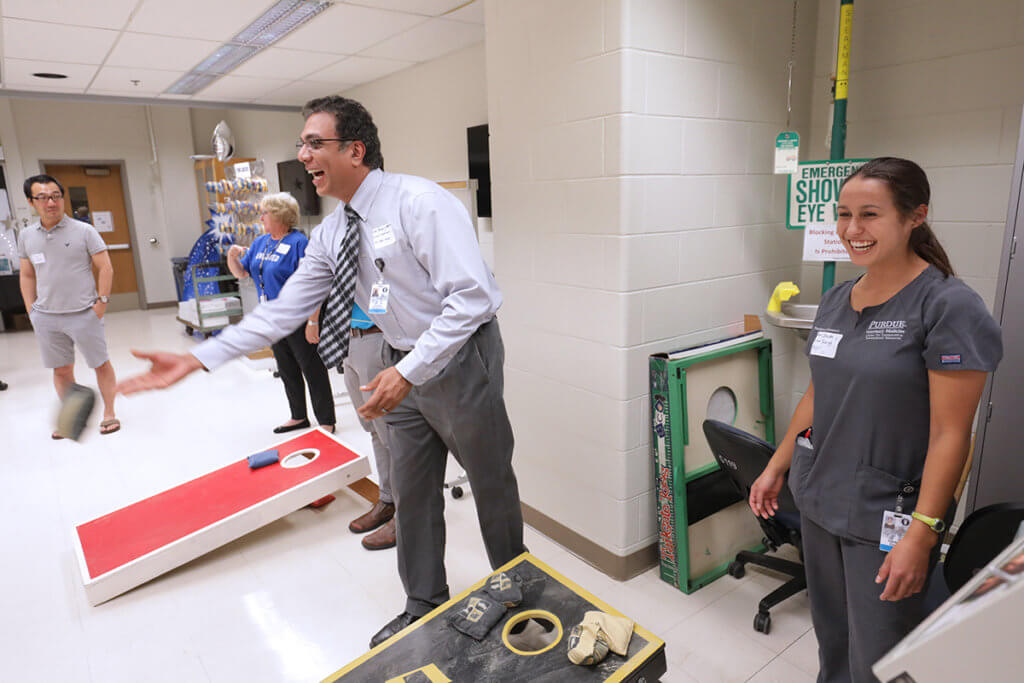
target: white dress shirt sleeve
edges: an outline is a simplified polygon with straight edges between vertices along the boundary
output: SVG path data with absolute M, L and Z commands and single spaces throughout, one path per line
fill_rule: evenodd
M 412 202 L 409 220 L 409 238 L 415 257 L 428 274 L 432 285 L 442 298 L 442 312 L 431 321 L 429 328 L 419 336 L 413 348 L 396 366 L 401 375 L 416 386 L 437 375 L 479 327 L 493 317 L 501 302 L 501 295 L 481 254 L 473 226 L 464 206 L 451 194 L 439 191 L 423 193 Z
M 258 350 L 278 341 L 294 331 L 324 302 L 331 288 L 334 270 L 333 261 L 328 250 L 328 241 L 323 233 L 322 226 L 318 226 L 314 231 L 306 251 L 295 272 L 288 278 L 278 297 L 260 305 L 237 324 L 226 328 L 217 336 L 201 344 L 191 352 L 208 370 L 212 370 L 232 359 Z

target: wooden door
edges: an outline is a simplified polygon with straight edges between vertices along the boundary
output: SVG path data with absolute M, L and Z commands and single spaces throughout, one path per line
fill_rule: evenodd
M 120 167 L 116 165 L 63 165 L 47 164 L 45 172 L 58 179 L 65 188 L 65 211 L 69 216 L 93 224 L 107 245 L 114 272 L 111 302 L 108 310 L 114 311 L 140 308 L 140 303 L 131 234 L 127 218 Z

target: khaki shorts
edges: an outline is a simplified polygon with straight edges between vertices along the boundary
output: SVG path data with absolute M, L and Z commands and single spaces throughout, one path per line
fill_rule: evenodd
M 74 313 L 47 313 L 32 309 L 29 314 L 38 342 L 44 366 L 48 368 L 57 368 L 73 364 L 75 359 L 74 351 L 76 344 L 90 368 L 97 368 L 109 360 L 103 321 L 97 317 L 92 308 Z

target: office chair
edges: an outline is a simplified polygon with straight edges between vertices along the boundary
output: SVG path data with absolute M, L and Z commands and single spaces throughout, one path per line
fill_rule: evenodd
M 774 452 L 774 447 L 761 439 L 717 420 L 704 420 L 703 431 L 716 460 L 745 500 L 749 500 L 751 486 L 764 469 Z M 745 573 L 745 564 L 754 564 L 791 577 L 787 582 L 761 600 L 753 624 L 755 631 L 768 634 L 771 624 L 770 609 L 807 587 L 803 564 L 751 551 L 740 551 L 727 570 L 734 578 L 741 578 Z M 802 558 L 802 545 L 800 531 L 800 514 L 785 483 L 778 497 L 779 508 L 773 518 L 757 518 L 764 535 L 762 543 L 773 552 L 786 543 L 796 546 Z
M 950 592 L 954 593 L 990 562 L 1013 541 L 1024 519 L 1024 503 L 998 503 L 975 510 L 961 524 L 946 554 L 943 566 L 943 575 Z

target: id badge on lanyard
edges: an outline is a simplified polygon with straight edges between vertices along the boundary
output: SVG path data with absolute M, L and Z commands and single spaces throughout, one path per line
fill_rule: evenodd
M 895 511 L 885 510 L 883 516 L 879 547 L 882 551 L 887 552 L 891 551 L 907 532 L 912 520 L 912 516 L 903 512 L 904 493 L 914 493 L 914 486 L 909 483 L 902 483 L 897 496 Z
M 387 313 L 390 285 L 383 279 L 383 273 L 385 265 L 383 259 L 377 258 L 374 262 L 378 269 L 379 273 L 377 281 L 373 284 L 371 288 L 367 313 L 382 315 Z

